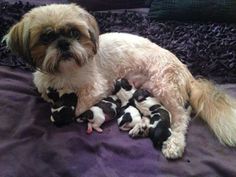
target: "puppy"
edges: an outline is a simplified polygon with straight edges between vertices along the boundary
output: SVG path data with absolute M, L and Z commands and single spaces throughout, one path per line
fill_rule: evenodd
M 165 157 L 174 159 L 182 157 L 186 145 L 185 136 L 190 118 L 184 108 L 185 103 L 189 102 L 196 113 L 207 122 L 218 138 L 221 142 L 230 146 L 236 146 L 236 100 L 228 96 L 223 92 L 216 88 L 213 84 L 206 80 L 198 78 L 194 78 L 185 65 L 173 54 L 169 51 L 164 49 L 145 38 L 125 33 L 108 33 L 100 35 L 96 21 L 89 13 L 80 7 L 73 4 L 52 4 L 50 5 L 37 7 L 28 12 L 20 21 L 11 28 L 4 38 L 8 47 L 14 52 L 20 55 L 33 66 L 38 70 L 34 74 L 34 83 L 45 100 L 49 100 L 46 94 L 47 88 L 50 87 L 57 89 L 70 89 L 79 97 L 76 108 L 76 114 L 77 116 L 87 110 L 96 103 L 110 94 L 115 80 L 119 78 L 127 77 L 130 83 L 137 83 L 131 80 L 137 73 L 141 78 L 137 85 L 151 92 L 164 106 L 172 114 L 172 135 L 163 143 L 162 150 Z
M 134 105 L 139 109 L 142 114 L 142 115 L 146 117 L 145 120 L 140 122 L 141 125 L 137 124 L 131 132 L 130 130 L 130 134 L 132 137 L 143 136 L 141 137 L 149 136 L 153 143 L 154 147 L 159 148 L 157 147 L 161 148 L 164 141 L 166 141 L 171 134 L 171 127 L 170 129 L 171 121 L 171 115 L 168 110 L 165 109 L 156 98 L 151 95 L 151 93 L 146 90 L 142 89 L 139 89 L 134 92 L 133 97 Z
M 155 113 L 151 115 L 150 122 L 148 128 L 148 135 L 152 141 L 153 144 L 155 148 L 157 148 L 161 149 L 164 141 L 165 141 L 170 137 L 171 133 L 170 122 L 169 115 L 166 111 L 166 110 L 163 109 L 158 111 L 160 113 Z
M 120 108 L 121 104 L 120 100 L 115 96 L 110 96 L 108 97 L 103 99 L 82 114 L 77 118 L 77 122 L 85 121 L 88 122 L 88 126 L 87 131 L 88 134 L 92 133 L 92 132 L 94 128 L 97 132 L 101 132 L 103 131 L 100 127 L 105 121 L 110 120 L 116 117 Z
M 74 120 L 75 116 L 75 108 L 77 101 L 77 96 L 73 93 L 67 93 L 63 94 L 56 90 L 52 88 L 48 88 L 47 93 L 48 98 L 51 99 L 52 106 L 51 111 L 51 115 L 50 120 L 57 126 L 62 126 L 70 123 Z
M 128 105 L 124 107 L 121 110 L 120 115 L 117 120 L 118 125 L 120 129 L 124 131 L 128 131 L 134 127 L 135 125 L 141 121 L 142 117 L 138 109 L 131 105 Z
M 126 131 L 128 131 L 134 127 L 137 123 L 141 122 L 142 117 L 139 111 L 133 104 L 133 99 L 132 101 L 133 95 L 136 90 L 128 81 L 127 79 L 123 78 L 121 79 L 119 79 L 115 82 L 114 87 L 112 94 L 117 96 L 120 99 L 121 103 L 121 110 L 117 119 L 118 126 L 121 130 Z
M 128 81 L 127 79 L 124 78 L 116 80 L 112 93 L 112 94 L 117 96 L 120 100 L 121 101 L 121 105 L 122 107 L 127 106 L 132 104 L 132 101 L 133 95 L 136 90 Z

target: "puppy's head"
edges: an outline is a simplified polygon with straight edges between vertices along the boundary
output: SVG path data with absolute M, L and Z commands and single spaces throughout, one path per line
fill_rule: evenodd
M 143 89 L 139 89 L 135 91 L 133 96 L 134 100 L 136 100 L 137 102 L 141 102 L 145 100 L 146 100 L 147 97 L 152 97 L 151 93 L 148 91 Z
M 22 20 L 13 26 L 4 38 L 8 47 L 14 52 L 18 54 L 28 61 L 32 65 L 40 69 L 45 72 L 50 73 L 66 72 L 72 69 L 80 67 L 87 63 L 96 53 L 98 46 L 98 42 L 99 30 L 96 22 L 93 16 L 83 9 L 73 4 L 64 5 L 62 4 L 53 4 L 51 5 L 43 6 L 35 8 L 23 16 Z
M 131 104 L 132 100 L 133 94 L 134 93 L 136 89 L 129 83 L 127 79 L 121 78 L 123 79 L 118 79 L 115 83 L 114 88 L 112 92 L 112 94 L 117 96 L 120 100 L 122 104 L 121 105 L 121 106 L 125 106 L 129 101 Z
M 119 79 L 115 82 L 114 87 L 114 89 L 112 93 L 114 95 L 118 93 L 122 89 L 126 91 L 131 91 L 133 87 L 131 86 L 133 85 L 129 84 L 128 80 L 124 78 L 120 79 Z

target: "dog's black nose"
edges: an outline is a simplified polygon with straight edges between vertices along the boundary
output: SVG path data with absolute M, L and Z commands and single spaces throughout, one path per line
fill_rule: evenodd
M 62 51 L 68 51 L 69 49 L 70 43 L 64 39 L 60 39 L 62 40 L 59 40 L 57 44 L 58 48 Z

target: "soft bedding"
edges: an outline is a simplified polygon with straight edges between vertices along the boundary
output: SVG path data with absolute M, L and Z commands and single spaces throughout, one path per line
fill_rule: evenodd
M 105 124 L 103 133 L 86 134 L 86 125 L 74 123 L 60 128 L 53 125 L 49 120 L 50 112 L 50 105 L 42 100 L 35 88 L 32 81 L 32 69 L 25 64 L 24 60 L 12 55 L 1 43 L 0 50 L 0 164 L 0 177 L 106 177 L 157 177 L 186 177 L 190 176 L 203 177 L 231 177 L 236 176 L 236 149 L 222 146 L 204 122 L 197 118 L 191 120 L 187 138 L 187 146 L 183 159 L 172 161 L 166 160 L 160 151 L 154 149 L 149 139 L 131 139 L 126 132 L 120 132 L 115 121 L 111 121 Z M 175 53 L 190 69 L 194 75 L 200 74 L 217 82 L 222 89 L 226 89 L 232 96 L 236 97 L 236 25 L 232 24 L 206 23 L 155 22 L 151 21 L 142 14 L 137 12 L 123 12 L 119 14 L 94 12 L 103 33 L 110 31 L 123 31 L 143 35 Z M 12 24 L 26 11 L 33 7 L 29 4 L 25 5 L 20 3 L 13 5 L 6 3 L 1 3 L 0 20 L 0 38 Z
M 236 149 L 222 146 L 213 134 L 209 130 L 205 123 L 196 118 L 191 121 L 187 138 L 187 147 L 183 159 L 172 161 L 166 160 L 160 151 L 154 149 L 149 139 L 131 139 L 127 133 L 119 131 L 115 121 L 108 122 L 104 126 L 104 131 L 102 134 L 96 133 L 89 135 L 86 134 L 86 125 L 76 123 L 60 128 L 58 128 L 49 121 L 50 110 L 49 105 L 42 100 L 36 91 L 32 82 L 32 74 L 29 72 L 2 66 L 0 68 L 0 123 L 0 177 L 87 177 L 91 176 L 96 177 L 154 177 L 158 176 L 169 177 L 183 176 L 229 177 L 236 176 L 235 163 L 236 165 Z M 220 85 L 228 90 L 232 95 L 236 97 L 236 84 Z

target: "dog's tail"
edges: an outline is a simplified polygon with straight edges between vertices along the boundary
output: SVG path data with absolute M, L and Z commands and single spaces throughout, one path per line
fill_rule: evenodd
M 190 102 L 196 114 L 200 116 L 204 120 L 208 123 L 211 128 L 218 138 L 221 143 L 231 146 L 236 146 L 236 100 L 230 97 L 222 91 L 215 87 L 213 83 L 204 79 L 197 79 L 190 83 Z

